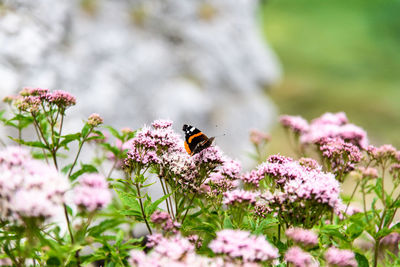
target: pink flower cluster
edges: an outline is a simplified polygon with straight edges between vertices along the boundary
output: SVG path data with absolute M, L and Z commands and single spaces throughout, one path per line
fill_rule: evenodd
M 138 250 L 131 250 L 128 262 L 131 266 L 146 267 L 152 266 L 156 267 L 171 266 L 197 266 L 201 267 L 212 266 L 220 267 L 224 266 L 222 259 L 212 259 L 200 256 L 195 253 L 193 244 L 188 239 L 178 235 L 167 238 L 161 237 L 150 253 L 146 254 L 142 251 Z
M 258 262 L 262 262 L 269 261 L 275 259 L 279 256 L 278 249 L 274 248 L 265 238 L 264 236 L 258 236 L 252 235 L 246 231 L 225 229 L 217 232 L 217 236 L 209 245 L 210 249 L 217 254 L 222 254 L 229 258 L 233 261 L 240 259 L 245 263 Z
M 309 253 L 305 252 L 300 248 L 295 246 L 288 249 L 286 253 L 284 259 L 295 267 L 315 267 L 319 266 L 318 262 L 314 260 L 312 256 Z
M 307 222 L 307 228 L 311 227 L 323 213 L 328 211 L 337 210 L 341 204 L 340 194 L 340 185 L 333 174 L 321 171 L 321 167 L 304 165 L 304 160 L 302 165 L 298 162 L 290 158 L 277 155 L 270 157 L 266 162 L 259 165 L 257 169 L 250 172 L 242 177 L 243 181 L 258 186 L 259 182 L 267 176 L 272 182 L 272 186 L 273 194 L 264 194 L 260 197 L 266 201 L 271 209 L 278 211 L 286 223 L 303 224 L 302 222 Z M 320 213 L 312 215 L 304 211 L 317 209 Z M 317 165 L 314 161 L 311 165 Z
M 361 161 L 362 155 L 358 147 L 350 143 L 348 143 L 338 138 L 321 138 L 317 143 L 318 147 L 322 154 L 322 157 L 328 161 L 332 170 L 336 174 L 342 175 L 351 171 L 355 169 L 355 164 Z
M 241 166 L 240 162 L 231 159 L 224 156 L 222 165 L 217 172 L 212 173 L 205 181 L 202 187 L 203 191 L 212 197 L 218 196 L 218 195 L 222 194 L 227 191 L 232 190 L 238 186 L 239 184 L 238 178 L 240 177 Z
M 101 124 L 103 123 L 103 119 L 99 114 L 95 113 L 94 113 L 90 115 L 88 119 L 88 125 L 93 126 L 91 127 L 96 127 Z
M 259 194 L 251 191 L 247 191 L 240 189 L 235 189 L 237 190 L 229 191 L 224 193 L 224 197 L 223 204 L 228 205 L 245 204 L 247 205 L 256 203 L 256 198 L 257 198 Z
M 378 164 L 386 160 L 391 160 L 395 161 L 398 153 L 400 153 L 400 151 L 397 151 L 396 148 L 389 144 L 386 144 L 379 147 L 371 146 L 373 145 L 368 146 L 367 151 L 368 154 L 370 155 L 371 159 L 375 160 Z
M 64 194 L 69 187 L 67 179 L 59 174 L 56 169 L 40 161 L 33 159 L 27 150 L 19 147 L 8 147 L 0 151 L 0 190 L 1 204 L 4 214 L 10 215 L 7 219 L 17 219 L 29 217 L 50 218 L 62 211 L 62 205 L 64 202 Z
M 177 233 L 179 228 L 180 228 L 180 224 L 176 222 L 173 222 L 170 216 L 167 212 L 162 212 L 164 211 L 157 210 L 152 214 L 150 218 L 151 222 L 166 232 L 170 232 L 169 231 L 175 234 Z
M 331 113 L 326 113 L 312 121 L 308 128 L 306 122 L 299 123 L 300 119 L 301 118 L 293 119 L 297 117 L 288 116 L 288 117 L 283 116 L 284 126 L 288 127 L 297 133 L 300 133 L 300 141 L 305 144 L 310 144 L 318 142 L 322 138 L 339 138 L 346 142 L 349 142 L 363 149 L 366 149 L 368 145 L 368 140 L 366 132 L 358 126 L 349 123 L 345 113 L 341 112 L 335 114 Z
M 264 142 L 268 142 L 271 138 L 269 134 L 260 131 L 256 129 L 252 129 L 250 132 L 250 140 L 253 144 L 257 146 L 263 143 Z
M 312 231 L 296 227 L 294 228 L 290 228 L 286 230 L 286 236 L 290 239 L 294 241 L 295 243 L 303 245 L 305 247 L 313 247 L 317 245 L 318 243 L 318 236 Z
M 305 133 L 309 130 L 309 126 L 308 122 L 305 119 L 300 116 L 294 116 L 286 115 L 282 115 L 279 120 L 283 127 L 291 130 L 295 133 L 297 134 L 301 134 Z
M 356 261 L 354 252 L 353 252 L 349 250 L 342 250 L 334 247 L 330 247 L 326 252 L 324 255 L 326 262 L 330 265 L 341 267 L 357 267 L 358 265 L 357 261 Z
M 130 149 L 127 154 L 127 158 L 124 163 L 128 166 L 132 166 L 132 164 L 137 163 L 142 165 L 157 164 L 161 164 L 161 158 L 163 154 L 178 153 L 183 153 L 183 142 L 179 136 L 173 131 L 171 121 L 158 120 L 152 123 L 153 127 L 143 127 L 129 143 Z
M 35 88 L 24 88 L 15 99 L 15 105 L 21 110 L 31 112 L 36 112 L 40 110 L 42 104 L 50 106 L 54 105 L 63 110 L 67 108 L 76 104 L 76 98 L 67 92 L 62 90 L 56 90 L 51 93 L 49 89 Z
M 79 184 L 75 186 L 73 190 L 74 196 L 74 203 L 85 210 L 92 211 L 106 207 L 111 201 L 112 197 L 111 192 L 108 187 L 108 184 L 104 176 L 96 173 L 92 173 L 88 174 L 83 174 L 79 179 Z

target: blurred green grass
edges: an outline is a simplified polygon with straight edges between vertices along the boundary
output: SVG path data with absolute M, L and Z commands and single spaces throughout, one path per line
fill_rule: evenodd
M 260 18 L 262 32 L 281 60 L 284 72 L 282 81 L 268 92 L 277 105 L 281 114 L 301 115 L 307 119 L 315 118 L 325 112 L 345 111 L 351 121 L 367 130 L 372 144 L 391 143 L 399 149 L 400 145 L 400 1 L 345 0 L 331 1 L 303 0 L 267 0 L 260 5 Z M 280 130 L 275 130 L 272 136 L 282 136 Z

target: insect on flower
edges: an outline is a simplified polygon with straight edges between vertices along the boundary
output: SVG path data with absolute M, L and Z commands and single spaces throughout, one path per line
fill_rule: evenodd
M 200 130 L 193 126 L 184 124 L 182 129 L 185 133 L 185 140 L 184 145 L 186 150 L 188 154 L 193 155 L 211 146 L 213 141 L 214 141 L 215 137 L 208 138 L 205 134 L 200 131 Z

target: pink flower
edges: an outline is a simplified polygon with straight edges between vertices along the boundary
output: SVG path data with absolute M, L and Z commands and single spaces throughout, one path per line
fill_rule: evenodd
M 90 115 L 88 119 L 88 125 L 93 126 L 91 127 L 96 127 L 101 124 L 103 123 L 103 119 L 99 114 L 95 113 L 94 113 Z
M 278 257 L 278 250 L 272 246 L 270 244 L 265 238 L 264 236 L 258 236 L 252 235 L 246 231 L 225 229 L 217 232 L 217 236 L 209 245 L 210 249 L 217 254 L 223 254 L 230 258 L 232 261 L 236 259 L 241 259 L 245 263 L 258 262 L 263 261 L 267 261 L 272 260 Z
M 159 244 L 162 239 L 164 238 L 162 234 L 158 233 L 155 233 L 151 235 L 147 235 L 146 238 L 147 238 L 146 247 L 151 248 L 152 248 Z
M 54 104 L 61 108 L 66 108 L 72 106 L 76 104 L 76 98 L 69 93 L 65 91 L 61 90 L 54 90 L 53 92 L 49 93 L 46 95 L 46 99 L 50 104 Z
M 316 142 L 318 147 L 322 154 L 322 157 L 328 161 L 330 165 L 333 172 L 338 175 L 338 179 L 342 179 L 342 175 L 354 170 L 355 164 L 361 161 L 361 153 L 358 147 L 350 143 L 345 143 L 342 139 L 338 138 L 323 138 Z
M 290 239 L 299 244 L 301 244 L 305 246 L 306 247 L 313 247 L 317 245 L 318 243 L 318 236 L 312 231 L 299 228 L 295 227 L 297 228 L 290 228 L 286 230 L 286 236 Z
M 49 166 L 43 162 L 33 159 L 27 150 L 19 147 L 8 147 L 0 151 L 0 187 L 1 205 L 5 214 L 10 217 L 6 219 L 17 220 L 27 217 L 51 218 L 62 211 L 62 205 L 64 202 L 64 194 L 69 187 L 67 179 L 59 174 L 55 168 Z
M 99 174 L 92 173 L 90 174 L 83 174 L 79 179 L 79 184 L 75 186 L 73 190 L 74 194 L 74 203 L 80 207 L 89 211 L 93 211 L 97 209 L 101 209 L 107 206 L 111 201 L 112 196 L 110 191 L 105 177 Z
M 348 120 L 346 115 L 344 112 L 332 113 L 329 112 L 325 113 L 318 118 L 315 119 L 311 122 L 314 124 L 328 124 L 339 125 L 344 125 L 348 123 Z
M 151 215 L 150 219 L 152 223 L 159 227 L 166 232 L 172 231 L 170 232 L 175 233 L 177 233 L 180 226 L 180 224 L 176 222 L 173 222 L 170 216 L 167 212 L 162 212 L 164 211 L 157 210 Z
M 396 158 L 397 152 L 396 148 L 389 144 L 386 144 L 379 147 L 375 147 L 371 145 L 369 147 L 368 145 L 367 151 L 371 158 L 375 160 L 379 163 L 386 160 L 393 160 Z
M 256 198 L 259 194 L 249 191 L 242 190 L 240 189 L 235 189 L 237 190 L 229 191 L 224 193 L 224 197 L 223 204 L 228 205 L 232 205 L 244 203 L 242 204 L 255 204 L 256 202 Z
M 387 246 L 393 246 L 397 247 L 400 241 L 400 234 L 396 232 L 393 232 L 383 238 L 381 241 L 381 244 Z
M 256 129 L 252 129 L 250 132 L 250 141 L 255 145 L 259 145 L 264 142 L 268 142 L 271 138 L 270 135 L 267 134 Z
M 164 129 L 172 127 L 173 122 L 170 120 L 157 120 L 153 122 L 152 125 L 155 129 Z
M 300 248 L 295 246 L 288 249 L 284 257 L 288 264 L 289 263 L 290 263 L 294 265 L 294 267 L 316 267 L 320 265 L 312 258 L 312 257 L 309 253 L 305 252 Z
M 325 253 L 324 257 L 325 257 L 326 262 L 330 265 L 332 265 L 340 267 L 357 267 L 358 265 L 357 261 L 356 261 L 354 252 L 353 252 L 349 250 L 344 250 L 338 249 L 334 247 L 330 247 Z
M 309 124 L 308 123 L 305 119 L 300 116 L 295 116 L 284 115 L 280 116 L 280 123 L 281 123 L 283 127 L 290 129 L 295 133 L 297 134 L 301 134 L 307 132 L 309 128 Z
M 321 138 L 339 138 L 346 142 L 351 143 L 363 149 L 366 149 L 368 145 L 368 141 L 366 132 L 359 127 L 353 124 L 348 123 L 346 117 L 344 113 L 340 113 L 334 114 L 330 113 L 326 113 L 320 117 L 315 119 L 311 122 L 310 126 L 307 132 L 302 133 L 300 140 L 303 143 L 307 144 L 314 143 L 318 142 Z

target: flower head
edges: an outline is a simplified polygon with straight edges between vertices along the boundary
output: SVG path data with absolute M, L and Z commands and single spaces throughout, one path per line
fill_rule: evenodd
M 284 259 L 289 263 L 293 264 L 294 267 L 316 267 L 320 265 L 312 258 L 312 257 L 309 253 L 305 252 L 300 248 L 295 246 L 288 249 L 285 255 Z
M 252 129 L 250 132 L 250 140 L 253 144 L 258 146 L 259 145 L 267 142 L 271 139 L 270 135 L 267 134 L 256 129 Z
M 50 218 L 62 211 L 62 203 L 64 203 L 64 194 L 69 187 L 67 179 L 59 174 L 56 169 L 40 161 L 33 159 L 27 150 L 19 147 L 8 147 L 0 151 L 0 187 L 1 205 L 10 220 L 18 220 L 29 217 L 42 218 Z
M 177 233 L 180 226 L 180 224 L 176 222 L 173 222 L 170 216 L 167 212 L 162 212 L 164 211 L 157 210 L 152 214 L 150 218 L 151 222 L 166 232 L 171 232 L 175 234 Z
M 60 108 L 64 109 L 74 105 L 76 104 L 76 98 L 69 93 L 65 91 L 61 90 L 54 90 L 53 92 L 49 93 L 46 94 L 46 99 L 50 104 L 54 104 Z
M 209 245 L 210 249 L 217 254 L 223 254 L 232 260 L 240 259 L 245 263 L 258 262 L 263 261 L 267 261 L 272 260 L 278 257 L 278 250 L 272 246 L 270 244 L 265 238 L 264 236 L 258 236 L 252 235 L 246 231 L 225 229 L 217 232 L 217 236 Z
M 108 187 L 108 184 L 104 176 L 94 173 L 89 174 L 83 174 L 79 179 L 79 184 L 75 186 L 73 190 L 74 194 L 74 200 L 75 204 L 84 209 L 89 211 L 93 211 L 97 209 L 101 209 L 108 205 L 111 201 L 112 196 L 110 191 Z
M 297 228 L 290 228 L 286 230 L 286 236 L 293 241 L 306 247 L 313 247 L 317 245 L 318 243 L 318 237 L 313 231 L 300 228 L 296 227 Z
M 300 138 L 300 142 L 307 144 L 319 142 L 318 141 L 323 138 L 339 138 L 346 142 L 351 143 L 357 146 L 362 149 L 366 149 L 368 145 L 368 141 L 366 132 L 359 127 L 353 124 L 348 123 L 346 115 L 342 112 L 334 114 L 330 113 L 324 113 L 321 117 L 314 119 L 311 123 L 309 128 L 307 132 L 303 133 Z
M 349 250 L 343 250 L 333 247 L 331 247 L 326 251 L 324 256 L 327 263 L 331 265 L 342 267 L 357 267 L 358 265 L 357 261 L 356 261 L 354 252 L 353 252 Z
M 93 126 L 91 127 L 96 127 L 101 124 L 103 123 L 103 119 L 99 114 L 95 113 L 94 113 L 90 115 L 88 119 L 88 125 Z
M 255 204 L 258 194 L 250 191 L 246 191 L 241 189 L 235 189 L 237 190 L 229 191 L 224 193 L 224 197 L 223 204 L 227 205 L 244 204 Z
M 301 134 L 307 132 L 309 128 L 309 124 L 308 123 L 305 119 L 300 116 L 295 116 L 284 115 L 280 116 L 280 122 L 282 125 L 282 126 L 291 130 L 295 133 L 297 134 Z

